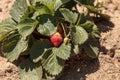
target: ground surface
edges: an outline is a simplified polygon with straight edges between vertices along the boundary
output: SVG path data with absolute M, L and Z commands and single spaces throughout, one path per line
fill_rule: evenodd
M 89 60 L 91 61 L 79 59 L 73 60 L 68 64 L 70 65 L 66 67 L 59 77 L 61 77 L 57 79 L 60 80 L 120 80 L 120 1 L 118 0 L 106 0 L 105 6 L 104 7 L 104 11 L 102 12 L 109 14 L 111 17 L 110 21 L 106 21 L 102 20 L 96 23 L 98 26 L 101 32 L 101 36 L 100 40 L 101 46 L 101 53 L 98 59 L 96 60 Z M 13 64 L 7 61 L 5 58 L 1 57 L 0 58 L 0 80 L 19 80 L 18 74 L 18 70 L 16 66 Z M 15 0 L 0 0 L 0 21 L 8 17 L 10 17 L 9 14 L 9 10 L 11 6 Z M 114 57 L 112 58 L 109 56 L 113 56 L 114 54 Z

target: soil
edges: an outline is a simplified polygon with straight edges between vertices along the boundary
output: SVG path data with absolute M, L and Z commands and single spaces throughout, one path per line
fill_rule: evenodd
M 79 58 L 77 59 L 71 60 L 71 61 L 65 68 L 58 78 L 58 80 L 120 80 L 120 40 L 120 32 L 119 34 L 120 28 L 120 1 L 118 0 L 105 0 L 104 6 L 103 9 L 103 13 L 105 13 L 109 15 L 111 17 L 109 21 L 105 20 L 99 20 L 99 22 L 96 22 L 101 33 L 100 42 L 101 45 L 100 50 L 100 54 L 98 58 L 99 59 L 88 60 L 84 60 Z M 7 61 L 8 60 L 1 56 L 0 57 L 0 80 L 20 80 L 18 74 L 18 67 L 13 64 Z M 4 20 L 6 18 L 10 17 L 9 12 L 10 9 L 12 4 L 13 4 L 15 0 L 0 0 L 0 21 Z

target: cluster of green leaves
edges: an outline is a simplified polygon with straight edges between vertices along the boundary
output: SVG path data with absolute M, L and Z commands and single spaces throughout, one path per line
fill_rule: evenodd
M 90 20 L 90 12 L 100 13 L 98 9 L 94 7 L 94 4 L 93 4 L 95 0 L 16 0 L 10 11 L 11 17 L 11 18 L 5 20 L 1 23 L 0 24 L 0 41 L 2 44 L 2 49 L 1 49 L 3 54 L 8 60 L 12 62 L 16 61 L 20 59 L 20 56 L 27 56 L 27 58 L 23 60 L 24 61 L 18 64 L 20 71 L 21 80 L 40 80 L 43 78 L 48 78 L 48 80 L 50 80 L 50 76 L 53 78 L 61 72 L 64 66 L 65 60 L 69 59 L 73 54 L 75 55 L 79 53 L 81 48 L 86 52 L 89 57 L 95 58 L 98 56 L 99 50 L 99 43 L 96 38 L 99 38 L 99 32 L 96 25 L 95 25 L 93 21 Z M 65 32 L 64 33 L 68 39 L 68 41 L 67 42 L 63 42 L 58 48 L 54 47 L 50 40 L 49 41 L 50 36 L 57 32 L 57 30 L 60 26 L 61 27 L 63 28 Z M 84 6 L 88 9 L 88 13 L 80 13 L 76 10 L 75 10 L 71 8 L 76 8 L 76 4 Z

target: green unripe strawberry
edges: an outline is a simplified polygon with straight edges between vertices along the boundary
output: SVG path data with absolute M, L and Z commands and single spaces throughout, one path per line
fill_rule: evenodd
M 54 46 L 57 47 L 63 42 L 63 39 L 60 33 L 56 32 L 58 33 L 56 33 L 50 37 L 50 39 Z
M 64 39 L 64 43 L 67 43 L 69 39 L 66 37 Z

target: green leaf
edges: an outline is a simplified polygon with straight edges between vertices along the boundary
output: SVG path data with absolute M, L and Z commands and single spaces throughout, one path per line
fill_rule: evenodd
M 56 78 L 56 76 L 54 75 L 52 75 L 46 72 L 45 75 L 45 79 L 48 80 L 55 80 Z
M 36 0 L 36 2 L 39 2 L 43 4 L 48 4 L 54 1 L 55 0 Z
M 54 53 L 52 54 L 56 54 L 56 56 L 64 60 L 66 60 L 70 57 L 71 51 L 71 46 L 67 44 L 67 45 L 63 43 L 59 48 L 53 48 L 52 52 Z
M 93 30 L 94 23 L 90 21 L 86 21 L 85 23 L 79 25 L 82 27 L 89 33 L 91 33 Z
M 93 7 L 95 6 L 86 5 L 86 7 L 90 12 L 97 13 L 101 10 L 100 9 Z
M 74 45 L 74 49 L 73 50 L 75 54 L 78 54 L 80 52 L 79 47 L 79 45 Z
M 9 34 L 8 35 L 3 41 L 2 44 L 2 53 L 3 51 L 4 55 L 8 55 L 5 53 L 8 53 L 12 51 L 15 47 L 20 38 L 20 34 L 19 36 L 18 32 L 12 32 Z
M 79 26 L 83 27 L 88 33 L 89 33 L 94 36 L 99 38 L 100 36 L 100 35 L 99 31 L 97 27 L 94 23 L 90 21 L 87 21 Z
M 83 47 L 88 56 L 92 58 L 97 58 L 99 53 L 99 41 L 93 38 L 89 38 L 88 41 L 83 44 Z
M 73 12 L 68 9 L 64 8 L 61 8 L 59 9 L 61 13 L 65 19 L 67 21 L 71 23 L 74 23 L 75 24 L 78 18 L 78 14 L 75 12 Z
M 105 20 L 110 20 L 110 15 L 106 14 L 104 14 L 100 13 L 99 15 L 101 16 L 99 17 Z
M 54 15 L 54 5 L 56 0 L 39 0 L 39 2 L 38 1 L 35 2 L 38 2 L 36 5 L 35 9 L 36 11 L 34 14 L 34 16 L 37 16 L 45 14 L 49 14 Z
M 6 38 L 3 42 L 2 48 L 3 46 L 2 51 L 3 49 L 3 54 L 4 54 L 7 59 L 8 57 L 8 60 L 12 62 L 17 59 L 18 59 L 18 58 L 22 52 L 26 50 L 28 46 L 27 43 L 28 43 L 28 39 L 25 39 L 21 38 L 19 34 L 15 32 L 16 33 L 13 33 Z M 8 50 L 7 51 L 7 49 L 8 49 Z
M 46 71 L 52 75 L 58 75 L 62 70 L 64 65 L 64 61 L 61 59 L 57 57 L 57 55 L 52 52 L 52 49 L 50 49 L 46 50 L 46 52 L 44 54 L 41 62 L 43 67 Z
M 11 19 L 9 18 L 0 23 L 0 41 L 1 41 L 6 37 L 10 34 L 9 33 L 17 28 L 16 25 L 16 23 Z
M 89 15 L 85 13 L 81 13 L 80 15 L 80 19 L 78 24 L 82 24 L 86 23 L 86 21 L 90 19 L 90 16 Z
M 48 14 L 52 14 L 52 13 L 46 5 L 41 4 L 37 4 L 35 8 L 35 13 L 33 14 L 33 18 L 41 15 Z
M 100 37 L 100 33 L 97 26 L 94 24 L 92 33 L 91 34 L 96 37 L 99 38 Z
M 54 17 L 47 15 L 43 15 L 45 16 L 42 16 L 40 21 L 41 23 L 37 29 L 39 33 L 43 35 L 50 36 L 55 33 L 57 29 L 56 24 L 56 19 L 55 21 Z
M 36 64 L 31 61 L 28 59 L 24 59 L 21 63 L 19 67 L 19 71 L 20 79 L 23 80 L 41 80 L 42 79 L 42 75 L 43 71 L 42 70 L 42 65 L 41 67 L 40 63 L 36 63 Z
M 75 29 L 72 30 L 74 30 L 72 34 L 72 40 L 75 45 L 81 44 L 80 45 L 84 43 L 86 40 L 87 42 L 88 36 L 88 34 L 85 29 L 80 26 L 76 26 Z
M 75 6 L 77 3 L 73 0 L 69 0 L 69 1 L 62 5 L 61 7 L 63 7 L 71 10 L 74 6 L 75 8 Z M 63 0 L 65 1 L 67 0 Z
M 25 19 L 19 23 L 18 26 L 18 30 L 19 32 L 22 36 L 23 37 L 25 38 L 31 34 L 35 29 L 38 23 L 37 21 L 30 19 Z
M 53 24 L 49 21 L 43 25 L 39 25 L 39 27 L 37 29 L 39 33 L 43 35 L 50 36 L 55 33 L 57 28 L 55 28 Z
M 28 9 L 28 5 L 30 5 L 26 2 L 29 0 L 16 0 L 12 7 L 10 11 L 10 14 L 12 17 L 16 22 L 20 22 L 21 17 L 23 16 Z
M 56 0 L 54 7 L 55 12 L 60 6 L 61 6 L 66 3 L 70 1 L 71 0 Z
M 44 52 L 51 47 L 52 47 L 52 44 L 49 40 L 45 39 L 40 39 L 42 40 L 35 41 L 35 42 L 30 51 L 30 57 L 33 61 L 33 62 L 37 63 L 36 62 L 40 61 L 40 59 L 41 59 Z
M 93 7 L 95 0 L 73 0 L 79 2 L 81 4 L 88 5 L 92 5 Z
M 55 12 L 54 7 L 56 0 L 54 0 L 50 3 L 45 5 L 49 8 L 50 12 L 51 10 L 51 12 L 53 16 Z

